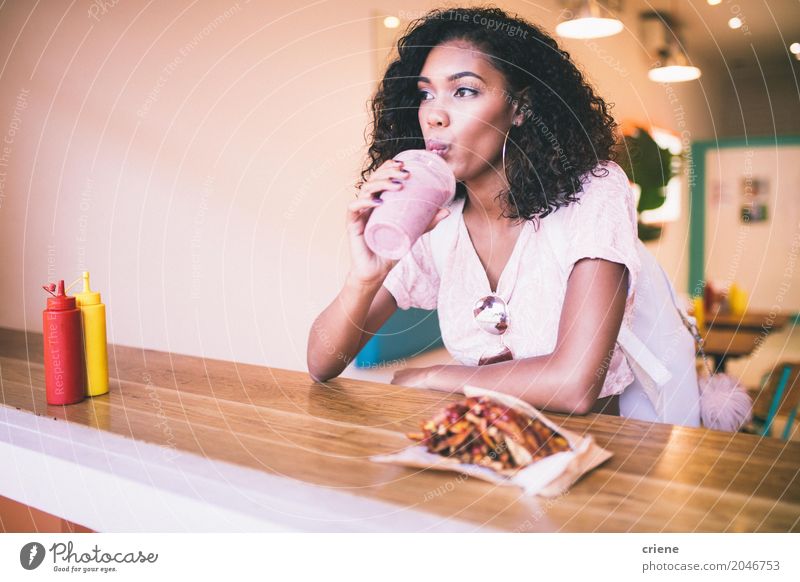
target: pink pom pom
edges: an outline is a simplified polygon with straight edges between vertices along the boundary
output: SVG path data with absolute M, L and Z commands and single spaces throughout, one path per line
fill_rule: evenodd
M 735 377 L 725 374 L 716 374 L 710 377 L 699 377 L 701 417 L 703 425 L 707 428 L 732 432 L 736 432 L 752 418 L 752 402 L 750 396 Z

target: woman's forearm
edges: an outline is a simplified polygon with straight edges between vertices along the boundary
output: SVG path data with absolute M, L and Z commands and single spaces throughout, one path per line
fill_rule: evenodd
M 324 381 L 338 376 L 357 355 L 367 315 L 374 299 L 383 281 L 365 283 L 348 276 L 344 286 L 337 296 L 312 324 L 308 341 L 307 362 L 310 375 L 317 381 Z
M 458 390 L 468 384 L 513 395 L 539 408 L 568 413 L 586 414 L 591 411 L 600 394 L 615 347 L 624 313 L 628 283 L 628 274 L 625 265 L 599 259 L 582 259 L 576 263 L 568 281 L 567 290 L 559 324 L 559 333 L 552 354 L 500 362 L 477 367 L 459 366 L 438 366 L 428 370 L 424 384 L 432 388 L 444 390 Z M 587 301 L 587 288 L 592 290 L 591 301 Z
M 428 388 L 451 391 L 461 391 L 466 384 L 512 395 L 525 401 L 537 408 L 566 413 L 586 414 L 592 409 L 605 379 L 607 368 L 607 361 L 591 375 L 574 365 L 566 365 L 553 354 L 478 366 L 447 365 L 435 366 L 429 369 L 425 383 Z

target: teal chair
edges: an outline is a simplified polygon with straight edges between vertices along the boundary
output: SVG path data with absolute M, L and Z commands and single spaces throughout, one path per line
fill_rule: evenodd
M 398 309 L 358 354 L 355 361 L 355 366 L 361 368 L 377 367 L 385 363 L 414 356 L 434 348 L 443 346 L 437 311 L 412 308 L 406 310 Z
M 762 436 L 772 436 L 774 420 L 778 415 L 786 415 L 787 421 L 781 435 L 782 440 L 788 440 L 791 434 L 793 424 L 797 417 L 800 386 L 800 364 L 784 362 L 763 377 L 761 386 L 754 405 L 754 418 L 762 423 L 759 431 Z
M 798 406 L 794 406 L 791 410 L 787 418 L 787 422 L 785 427 L 781 438 L 788 441 L 791 434 L 791 428 L 797 415 L 798 410 Z

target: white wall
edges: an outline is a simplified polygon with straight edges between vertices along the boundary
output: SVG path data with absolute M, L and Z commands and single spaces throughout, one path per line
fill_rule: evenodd
M 121 2 L 91 18 L 88 2 L 46 7 L 7 1 L 0 10 L 0 53 L 9 56 L 0 72 L 0 131 L 7 140 L 0 183 L 0 326 L 40 330 L 45 295 L 39 285 L 57 278 L 74 279 L 87 267 L 109 310 L 109 342 L 305 370 L 305 344 L 311 320 L 336 294 L 349 264 L 342 221 L 362 159 L 367 101 L 374 87 L 374 10 L 390 13 L 391 2 L 226 2 L 195 4 L 183 1 L 165 3 Z M 569 41 L 564 43 L 614 108 L 617 118 L 656 124 L 699 140 L 712 136 L 707 79 L 669 90 L 645 80 L 648 62 L 635 38 L 635 19 L 623 35 L 593 42 Z M 669 227 L 655 251 L 680 289 L 685 287 L 688 243 L 685 218 Z M 553 30 L 559 10 L 557 1 L 500 3 Z M 431 3 L 406 2 L 403 10 L 423 10 Z
M 800 250 L 800 197 L 797 192 L 800 181 L 800 145 L 777 148 L 769 146 L 732 148 L 708 152 L 706 156 L 706 218 L 705 257 L 707 278 L 725 288 L 735 282 L 750 294 L 750 307 L 761 310 L 794 313 L 800 312 L 800 277 L 797 263 Z M 744 222 L 740 219 L 745 189 L 752 191 L 752 180 L 766 180 L 768 184 L 766 199 L 768 209 L 766 221 Z

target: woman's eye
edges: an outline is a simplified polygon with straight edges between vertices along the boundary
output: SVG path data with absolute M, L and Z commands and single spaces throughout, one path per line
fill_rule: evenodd
M 472 88 L 468 87 L 461 87 L 457 89 L 456 94 L 456 95 L 463 96 L 467 96 L 465 95 L 460 95 L 458 94 L 463 91 L 467 91 L 471 92 L 467 95 L 474 95 L 478 93 L 478 91 Z
M 476 95 L 480 92 L 478 90 L 470 87 L 460 87 L 455 91 L 454 95 L 458 97 L 464 97 Z M 417 95 L 419 101 L 423 101 L 432 99 L 434 97 L 426 90 L 418 90 Z

